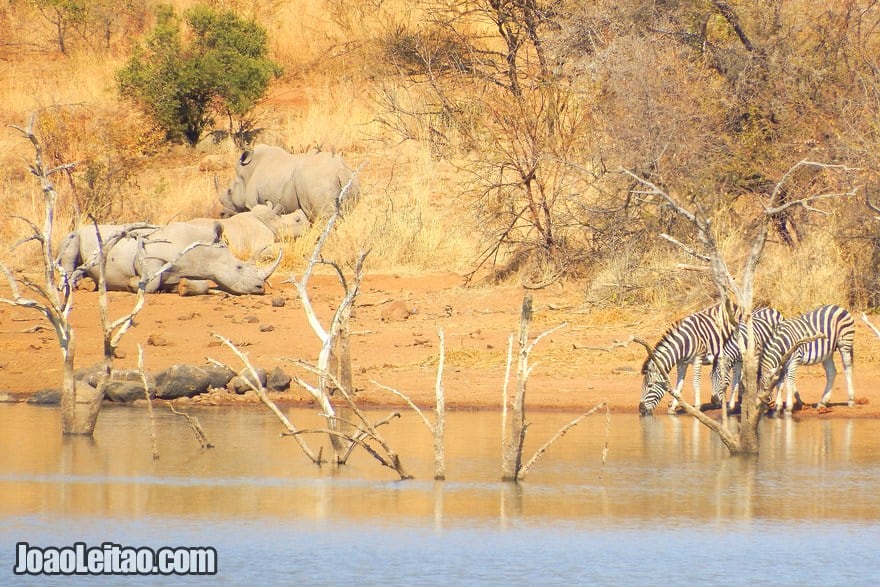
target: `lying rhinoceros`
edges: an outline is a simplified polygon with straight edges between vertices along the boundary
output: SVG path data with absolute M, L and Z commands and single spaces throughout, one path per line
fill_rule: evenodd
M 266 281 L 281 260 L 281 254 L 268 268 L 260 268 L 256 264 L 238 259 L 222 241 L 223 227 L 219 222 L 201 226 L 178 221 L 164 226 L 148 228 L 136 225 L 98 225 L 103 243 L 111 245 L 106 255 L 105 276 L 108 290 L 136 291 L 142 278 L 149 278 L 145 288 L 148 293 L 175 291 L 182 279 L 198 283 L 214 282 L 219 289 L 234 294 L 263 294 Z M 60 246 L 57 264 L 70 276 L 78 269 L 97 281 L 99 272 L 97 258 L 98 241 L 95 226 L 84 226 L 65 237 Z M 156 272 L 168 262 L 172 262 L 171 268 L 156 277 Z
M 263 253 L 275 243 L 287 239 L 300 238 L 309 227 L 309 222 L 302 210 L 287 214 L 278 214 L 268 206 L 259 203 L 253 209 L 222 219 L 198 218 L 186 221 L 187 224 L 196 225 L 202 228 L 213 226 L 216 221 L 223 226 L 223 239 L 235 253 Z

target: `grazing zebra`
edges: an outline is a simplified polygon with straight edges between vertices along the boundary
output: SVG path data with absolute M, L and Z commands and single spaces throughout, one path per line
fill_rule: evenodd
M 713 393 L 713 400 L 725 401 L 726 390 L 729 384 L 731 391 L 729 402 L 729 409 L 734 409 L 738 398 L 741 394 L 739 387 L 741 379 L 743 358 L 741 353 L 740 340 L 745 340 L 747 335 L 745 322 L 740 320 L 738 332 L 740 336 L 730 336 L 723 346 L 720 354 L 716 358 L 711 373 Z M 776 327 L 783 319 L 782 313 L 770 307 L 759 307 L 752 312 L 752 320 L 755 338 L 755 346 L 756 354 L 759 359 L 766 343 L 771 337 Z M 733 376 L 731 382 L 731 370 Z
M 849 311 L 835 305 L 824 305 L 800 316 L 782 322 L 765 346 L 760 365 L 760 387 L 769 392 L 780 386 L 784 377 L 786 385 L 785 411 L 790 414 L 793 404 L 793 393 L 801 401 L 794 384 L 795 373 L 798 366 L 822 363 L 826 373 L 826 386 L 817 407 L 825 407 L 829 401 L 836 372 L 833 356 L 835 350 L 839 351 L 844 369 L 848 392 L 848 406 L 854 406 L 855 398 L 852 380 L 854 321 Z M 797 342 L 818 336 L 821 337 L 801 344 Z M 775 398 L 770 403 L 772 408 L 776 402 Z
M 643 384 L 639 410 L 642 415 L 652 414 L 654 409 L 658 405 L 669 388 L 669 374 L 674 365 L 677 369 L 677 380 L 672 404 L 668 413 L 675 413 L 679 402 L 674 398 L 680 395 L 689 362 L 694 364 L 694 405 L 700 407 L 700 370 L 702 364 L 710 364 L 719 353 L 726 339 L 731 336 L 736 319 L 733 315 L 734 311 L 723 304 L 717 304 L 685 317 L 672 325 L 657 343 L 642 366 Z

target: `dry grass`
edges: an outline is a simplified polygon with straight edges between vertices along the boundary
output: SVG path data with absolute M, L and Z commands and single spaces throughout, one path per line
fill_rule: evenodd
M 370 249 L 369 271 L 410 273 L 437 270 L 469 271 L 477 253 L 479 231 L 468 201 L 461 198 L 461 181 L 453 160 L 439 158 L 428 144 L 391 141 L 378 121 L 377 83 L 368 79 L 377 63 L 364 63 L 364 55 L 375 55 L 375 39 L 398 24 L 411 26 L 418 21 L 411 3 L 400 0 L 377 3 L 375 11 L 336 0 L 229 0 L 213 3 L 255 18 L 269 30 L 273 58 L 285 67 L 285 76 L 271 87 L 268 101 L 260 107 L 259 125 L 269 130 L 265 140 L 296 151 L 316 145 L 342 152 L 351 166 L 361 169 L 362 199 L 352 214 L 341 221 L 324 254 L 347 263 L 363 248 Z M 36 181 L 26 171 L 33 154 L 29 145 L 7 125 L 24 123 L 31 112 L 49 112 L 60 107 L 78 109 L 70 128 L 58 133 L 53 148 L 59 160 L 73 161 L 95 156 L 102 141 L 108 141 L 123 153 L 146 152 L 133 160 L 132 179 L 125 187 L 116 221 L 145 220 L 159 222 L 215 215 L 217 208 L 214 172 L 200 171 L 199 162 L 206 154 L 181 147 L 145 145 L 150 135 L 142 119 L 115 95 L 113 74 L 127 55 L 78 47 L 65 57 L 54 51 L 47 30 L 29 21 L 22 6 L 6 16 L 14 38 L 0 49 L 0 123 L 0 190 L 5 210 L 0 219 L 0 246 L 4 251 L 28 231 L 16 215 L 38 220 L 42 218 L 42 202 Z M 596 265 L 584 297 L 602 307 L 629 305 L 689 309 L 709 300 L 714 291 L 707 275 L 679 269 L 678 264 L 694 261 L 668 247 L 659 246 L 645 259 L 624 250 Z M 759 285 L 759 296 L 773 301 L 786 312 L 799 311 L 825 301 L 845 299 L 840 254 L 828 233 L 813 234 L 794 254 L 779 247 L 769 247 Z M 286 245 L 282 270 L 301 270 L 320 229 L 316 226 L 302 239 Z M 65 232 L 79 221 L 68 184 L 57 181 L 62 200 L 57 220 L 57 233 Z M 215 173 L 221 187 L 227 186 L 237 152 L 222 146 L 213 153 L 227 159 L 229 168 Z M 3 252 L 0 261 L 27 267 L 36 257 L 31 245 L 13 255 Z M 744 255 L 744 245 L 732 228 L 723 245 L 733 258 Z M 172 1 L 178 11 L 195 4 L 195 0 Z
M 378 271 L 422 271 L 440 267 L 462 269 L 473 255 L 472 231 L 460 218 L 451 218 L 448 207 L 439 203 L 436 196 L 451 197 L 437 186 L 430 154 L 413 144 L 394 145 L 372 140 L 382 132 L 374 127 L 375 107 L 371 94 L 352 75 L 339 75 L 339 68 L 345 68 L 345 57 L 337 57 L 325 68 L 313 67 L 323 53 L 332 54 L 343 33 L 326 18 L 326 3 L 317 0 L 301 2 L 225 2 L 247 16 L 250 10 L 270 31 L 274 56 L 290 74 L 271 89 L 269 101 L 261 108 L 260 125 L 268 129 L 267 140 L 297 151 L 316 145 L 343 153 L 352 167 L 361 166 L 362 200 L 354 212 L 340 224 L 325 253 L 348 262 L 362 248 L 370 248 L 369 268 Z M 31 59 L 0 59 L 0 82 L 3 88 L 0 112 L 4 125 L 25 123 L 30 112 L 77 108 L 76 123 L 53 135 L 58 158 L 69 161 L 91 156 L 90 143 L 124 113 L 114 90 L 113 72 L 125 59 L 83 50 L 64 57 L 48 51 L 36 52 Z M 205 153 L 163 146 L 162 151 L 144 159 L 125 193 L 117 221 L 145 220 L 159 223 L 213 215 L 216 211 L 215 172 L 200 171 L 198 163 Z M 25 171 L 34 154 L 18 134 L 9 129 L 0 136 L 0 180 L 7 214 L 0 220 L 0 239 L 6 247 L 22 236 L 26 225 L 9 217 L 17 214 L 32 219 L 42 219 L 42 202 L 36 182 Z M 57 181 L 61 202 L 56 231 L 60 235 L 78 223 L 67 184 Z M 304 239 L 287 245 L 285 265 L 290 269 L 301 268 L 319 230 L 315 228 Z M 216 174 L 221 187 L 227 186 L 237 154 L 221 147 L 217 154 L 229 159 L 229 168 Z M 127 137 L 116 139 L 133 149 L 143 127 L 134 122 Z M 180 1 L 173 3 L 180 11 L 195 3 Z M 41 45 L 50 46 L 48 38 Z

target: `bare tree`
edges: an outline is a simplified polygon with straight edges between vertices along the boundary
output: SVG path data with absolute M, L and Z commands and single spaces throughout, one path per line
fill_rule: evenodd
M 740 274 L 737 278 L 722 254 L 711 218 L 699 207 L 692 209 L 657 185 L 628 170 L 622 172 L 637 182 L 637 194 L 646 205 L 653 205 L 667 209 L 687 222 L 695 233 L 698 246 L 691 246 L 666 233 L 659 235 L 710 268 L 713 281 L 721 298 L 725 300 L 731 298 L 735 301 L 746 327 L 746 337 L 739 341 L 743 358 L 742 381 L 744 388 L 739 429 L 731 430 L 688 403 L 679 395 L 675 397 L 686 412 L 717 433 L 731 454 L 758 454 L 758 425 L 762 416 L 766 412 L 769 389 L 759 389 L 758 366 L 752 316 L 756 272 L 765 250 L 769 228 L 777 216 L 796 206 L 818 214 L 824 212 L 814 207 L 813 203 L 856 195 L 856 188 L 846 192 L 813 193 L 796 200 L 779 201 L 788 184 L 798 173 L 812 170 L 820 173 L 851 172 L 850 168 L 802 160 L 786 171 L 761 203 L 762 209 L 751 228 L 751 242 L 748 254 L 742 265 Z M 796 347 L 813 339 L 801 340 Z
M 11 291 L 11 298 L 0 298 L 0 302 L 32 309 L 42 314 L 52 325 L 57 337 L 62 356 L 63 372 L 61 407 L 61 427 L 64 434 L 93 435 L 105 389 L 110 380 L 116 349 L 122 338 L 134 324 L 134 317 L 144 308 L 146 283 L 170 269 L 179 257 L 195 247 L 207 243 L 194 243 L 184 249 L 177 257 L 150 274 L 143 270 L 144 250 L 142 236 L 138 232 L 151 226 L 141 223 L 126 225 L 104 239 L 95 225 L 98 245 L 93 255 L 70 273 L 57 266 L 53 247 L 55 214 L 58 195 L 52 180 L 53 174 L 70 169 L 74 164 L 65 164 L 48 169 L 44 163 L 42 143 L 34 133 L 35 113 L 25 128 L 14 126 L 33 146 L 36 155 L 30 169 L 40 182 L 44 199 L 44 215 L 42 228 L 25 218 L 32 232 L 14 246 L 33 240 L 39 244 L 42 278 L 39 283 L 26 274 L 16 278 L 8 267 L 0 263 L 0 270 L 5 276 Z M 69 318 L 72 308 L 76 281 L 92 267 L 98 270 L 98 291 L 103 339 L 103 358 L 98 386 L 95 390 L 74 378 L 76 346 L 75 333 Z M 122 238 L 135 238 L 139 241 L 136 261 L 141 267 L 136 300 L 131 310 L 117 320 L 110 320 L 105 275 L 107 253 Z M 37 295 L 37 299 L 25 297 L 21 285 Z
M 397 390 L 371 380 L 373 384 L 394 394 L 403 399 L 420 417 L 425 425 L 432 434 L 434 451 L 434 480 L 445 480 L 446 474 L 445 447 L 445 423 L 446 419 L 445 396 L 442 381 L 443 370 L 445 361 L 445 338 L 442 328 L 438 330 L 439 344 L 439 352 L 438 365 L 435 386 L 435 408 L 436 418 L 435 423 L 431 423 L 421 410 L 409 397 Z
M 567 325 L 563 323 L 540 334 L 530 342 L 528 332 L 533 313 L 531 293 L 525 293 L 522 305 L 518 343 L 518 362 L 516 374 L 517 388 L 512 403 L 510 422 L 508 426 L 508 395 L 507 388 L 512 360 L 513 337 L 509 338 L 508 356 L 503 393 L 502 428 L 502 458 L 501 475 L 502 481 L 520 482 L 529 470 L 549 448 L 555 442 L 588 416 L 605 407 L 607 413 L 607 405 L 603 402 L 567 424 L 561 429 L 547 442 L 536 451 L 529 461 L 523 464 L 523 451 L 528 423 L 525 416 L 525 403 L 527 380 L 534 366 L 529 364 L 530 354 L 541 339 Z
M 382 465 L 394 470 L 402 481 L 413 478 L 405 469 L 397 453 L 377 429 L 401 415 L 396 411 L 376 422 L 372 422 L 357 404 L 349 388 L 345 385 L 332 373 L 320 370 L 302 361 L 297 363 L 304 368 L 317 374 L 320 378 L 328 380 L 342 397 L 346 407 L 352 415 L 351 419 L 336 415 L 327 421 L 335 426 L 317 430 L 302 430 L 297 434 L 314 433 L 325 433 L 332 439 L 339 439 L 347 443 L 344 452 L 336 457 L 337 464 L 344 464 L 355 446 L 360 446 Z M 296 382 L 314 394 L 318 393 L 312 387 L 296 376 Z M 338 423 L 345 424 L 350 431 L 343 431 Z M 379 447 L 379 451 L 370 443 L 375 442 Z
M 338 426 L 335 409 L 330 399 L 337 381 L 341 380 L 344 387 L 350 391 L 350 359 L 348 352 L 349 320 L 364 272 L 364 263 L 369 251 L 362 250 L 353 264 L 351 280 L 347 279 L 342 267 L 335 261 L 323 258 L 323 247 L 347 203 L 346 197 L 356 176 L 365 163 L 352 174 L 347 184 L 343 186 L 337 196 L 334 208 L 326 223 L 324 228 L 316 243 L 302 276 L 298 279 L 291 277 L 287 282 L 294 283 L 308 321 L 321 343 L 316 369 L 319 376 L 318 385 L 304 387 L 311 393 L 322 408 L 330 430 L 337 430 Z M 319 263 L 332 267 L 343 287 L 344 295 L 335 312 L 328 327 L 322 325 L 315 311 L 308 293 L 308 282 L 315 268 Z M 331 433 L 330 437 L 337 461 L 346 448 L 341 443 L 341 436 Z

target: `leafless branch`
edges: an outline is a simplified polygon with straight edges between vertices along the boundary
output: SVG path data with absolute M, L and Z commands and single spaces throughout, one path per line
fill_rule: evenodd
M 603 408 L 608 409 L 607 403 L 602 402 L 580 416 L 576 418 L 564 426 L 559 430 L 543 445 L 537 450 L 531 458 L 520 470 L 518 476 L 518 480 L 523 480 L 530 469 L 539 459 L 556 441 L 562 437 L 572 428 L 577 425 L 583 420 L 597 411 Z M 603 463 L 605 457 L 603 452 Z
M 862 319 L 877 336 L 880 337 L 880 329 L 873 324 L 869 319 L 866 313 L 864 311 L 861 315 Z
M 146 377 L 144 366 L 143 347 L 138 342 L 138 370 L 142 384 L 144 388 L 144 395 L 147 403 L 147 407 L 149 418 L 153 460 L 159 460 L 160 457 L 155 422 L 155 413 L 153 406 L 149 388 Z
M 196 417 L 176 409 L 171 401 L 166 401 L 167 406 L 173 414 L 182 416 L 187 422 L 190 428 L 193 432 L 197 440 L 202 448 L 213 448 L 213 447 L 200 423 Z
M 606 352 L 610 352 L 618 348 L 624 347 L 628 347 L 630 343 L 636 342 L 636 336 L 632 334 L 628 339 L 621 341 L 614 341 L 611 345 L 604 347 L 593 346 L 574 344 L 573 348 L 577 350 L 590 350 Z
M 680 248 L 690 255 L 707 263 L 713 262 L 711 256 L 700 253 L 692 248 L 671 236 L 665 233 L 661 233 L 659 236 Z
M 866 204 L 870 210 L 871 209 L 874 213 L 880 214 L 880 206 L 878 206 L 871 202 L 870 197 L 870 196 L 866 194 L 865 199 Z M 879 219 L 880 219 L 880 217 L 874 217 Z
M 315 455 L 302 439 L 297 435 L 297 429 L 294 425 L 270 398 L 260 383 L 255 369 L 246 355 L 239 350 L 229 339 L 217 334 L 211 334 L 216 338 L 232 350 L 232 351 L 245 365 L 251 376 L 243 378 L 259 398 L 276 416 L 288 431 L 293 435 L 303 452 L 315 464 L 321 465 L 321 461 L 320 455 Z
M 398 474 L 401 480 L 412 479 L 411 475 L 406 472 L 397 454 L 375 428 L 375 426 L 355 402 L 350 392 L 338 379 L 335 374 L 319 368 L 303 361 L 291 361 L 301 367 L 316 374 L 321 378 L 329 380 L 361 423 L 353 423 L 359 429 L 363 430 L 378 443 L 387 455 L 387 462 L 392 463 L 392 467 Z M 339 433 L 331 436 L 337 438 L 346 438 L 351 436 Z

